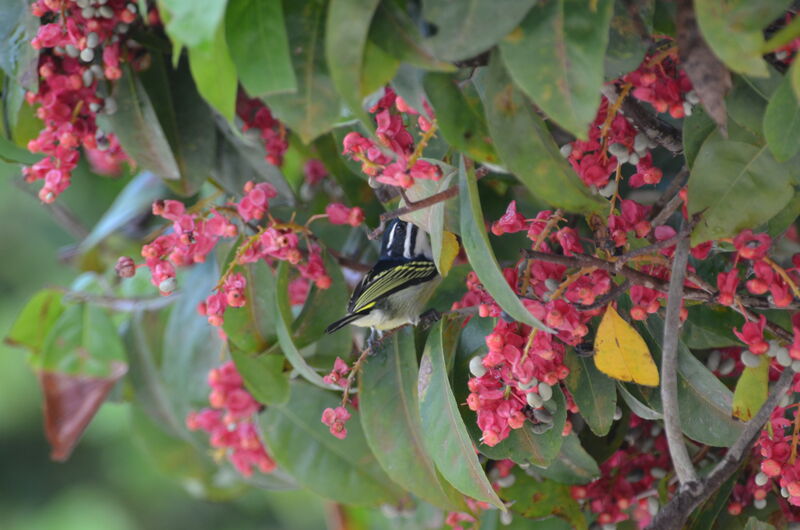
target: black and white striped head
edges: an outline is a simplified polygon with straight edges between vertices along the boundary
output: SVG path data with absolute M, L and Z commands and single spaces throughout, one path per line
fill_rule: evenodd
M 428 234 L 412 223 L 398 219 L 392 219 L 388 224 L 383 234 L 380 255 L 381 259 L 410 259 L 422 256 L 432 261 L 432 253 L 430 243 L 428 238 Z

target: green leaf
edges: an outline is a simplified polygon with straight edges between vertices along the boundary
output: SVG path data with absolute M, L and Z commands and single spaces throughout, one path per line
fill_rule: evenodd
M 373 94 L 388 84 L 394 77 L 401 63 L 394 57 L 370 40 L 368 40 L 365 47 L 360 83 L 361 87 L 361 93 L 366 95 Z M 372 122 L 371 118 L 367 125 L 371 126 Z
M 749 133 L 753 139 L 752 144 L 760 146 L 764 141 L 763 122 L 768 99 L 763 93 L 747 76 L 735 76 L 732 89 L 725 98 L 725 104 L 730 118 Z M 733 140 L 739 140 L 734 136 Z
M 425 444 L 440 473 L 461 492 L 475 499 L 493 504 L 499 508 L 504 509 L 503 503 L 497 496 L 488 480 L 475 452 L 475 448 L 461 417 L 449 380 L 446 359 L 451 357 L 456 346 L 463 319 L 459 318 L 447 318 L 437 322 L 430 332 L 420 364 L 419 382 L 420 402 L 420 412 Z
M 28 301 L 11 327 L 5 339 L 6 344 L 28 348 L 34 356 L 41 351 L 45 338 L 64 310 L 62 302 L 62 293 L 54 289 L 44 289 L 39 291 Z
M 768 393 L 769 377 L 769 359 L 765 359 L 761 355 L 759 365 L 756 367 L 745 366 L 745 367 L 738 381 L 734 392 L 732 406 L 732 415 L 744 421 L 749 421 L 766 401 Z
M 345 315 L 350 293 L 344 278 L 341 267 L 333 261 L 328 253 L 324 258 L 325 267 L 332 281 L 329 289 L 320 289 L 313 285 L 300 314 L 292 325 L 292 335 L 298 348 L 303 348 L 319 340 L 325 336 L 325 329 L 329 324 Z M 327 337 L 338 338 L 337 343 L 339 351 L 335 353 L 342 357 L 346 357 L 349 353 L 352 343 L 352 335 L 343 331 Z
M 231 57 L 236 66 L 240 82 L 249 95 L 256 97 L 275 93 L 297 91 L 297 83 L 290 56 L 288 39 L 284 22 L 282 6 L 280 1 L 244 0 L 229 0 L 225 15 L 226 37 Z
M 325 383 L 322 378 L 306 361 L 301 354 L 291 334 L 292 313 L 288 293 L 288 267 L 286 262 L 281 262 L 278 268 L 276 286 L 271 294 L 274 300 L 273 311 L 278 340 L 281 349 L 286 358 L 297 372 L 309 382 L 322 388 L 338 390 L 338 387 Z
M 773 239 L 777 238 L 783 235 L 790 226 L 794 224 L 795 220 L 800 216 L 800 194 L 795 193 L 790 202 L 777 214 L 767 223 L 766 227 L 762 227 L 759 231 L 765 230 Z
M 423 0 L 422 18 L 434 26 L 435 30 L 434 36 L 426 39 L 425 44 L 429 45 L 439 59 L 450 61 L 456 61 L 470 58 L 489 49 L 519 24 L 537 0 L 465 0 L 458 2 L 447 0 Z
M 744 530 L 775 530 L 775 526 L 766 522 L 759 521 L 757 518 L 750 516 L 745 525 Z
M 704 304 L 688 307 L 688 317 L 684 323 L 683 332 L 684 341 L 689 348 L 696 349 L 706 349 L 726 347 L 740 344 L 731 331 L 735 327 L 741 327 L 744 321 L 742 316 L 726 307 L 706 305 Z
M 1 135 L 0 136 L 0 158 L 3 162 L 24 164 L 29 165 L 36 163 L 40 158 L 40 157 L 15 144 Z
M 208 103 L 230 122 L 232 122 L 235 114 L 238 82 L 236 66 L 231 58 L 226 40 L 225 26 L 220 24 L 215 33 L 213 39 L 201 43 L 189 48 L 189 61 L 191 72 L 196 84 L 198 91 Z
M 226 0 L 213 0 L 206 2 L 198 2 L 194 0 L 158 0 L 160 11 L 166 11 L 169 15 L 166 30 L 171 39 L 177 43 L 191 47 L 212 41 L 222 21 L 225 12 Z
M 695 510 L 686 525 L 687 530 L 706 530 L 714 527 L 715 522 L 724 508 L 726 508 L 730 501 L 730 495 L 741 473 L 741 467 L 739 472 L 734 473 L 708 500 Z
M 456 149 L 464 152 L 470 157 L 481 162 L 498 163 L 499 159 L 490 137 L 482 105 L 479 98 L 472 88 L 471 82 L 467 84 L 463 90 L 457 86 L 457 79 L 449 74 L 439 73 L 428 73 L 424 79 L 424 89 L 435 112 L 436 120 L 443 136 L 448 143 Z
M 290 398 L 287 404 L 269 407 L 259 418 L 259 423 L 269 449 L 279 466 L 297 480 L 300 485 L 324 497 L 343 503 L 359 505 L 373 505 L 397 501 L 403 494 L 379 467 L 366 442 L 360 424 L 358 411 L 351 410 L 352 418 L 346 423 L 347 437 L 341 440 L 333 436 L 320 420 L 324 408 L 334 408 L 340 404 L 339 396 L 300 381 L 296 381 L 291 384 Z
M 764 44 L 763 29 L 776 18 L 782 14 L 789 4 L 787 0 L 765 0 L 758 2 L 746 0 L 697 0 L 694 5 L 698 23 L 705 39 L 719 58 L 734 71 L 765 78 L 768 74 L 767 66 L 761 56 L 761 49 Z
M 582 416 L 592 431 L 599 436 L 603 436 L 608 433 L 613 422 L 617 401 L 616 386 L 613 380 L 598 370 L 591 358 L 577 355 L 571 348 L 563 360 L 570 371 L 565 383 L 579 408 Z
M 369 129 L 373 129 L 373 122 L 362 106 L 363 99 L 367 94 L 362 83 L 362 71 L 364 64 L 364 54 L 371 21 L 380 0 L 330 0 L 325 31 L 325 52 L 330 76 L 341 98 L 348 106 L 353 114 Z
M 514 319 L 547 332 L 548 328 L 532 315 L 522 303 L 516 294 L 508 284 L 492 251 L 486 231 L 474 171 L 465 167 L 465 159 L 461 157 L 459 170 L 460 202 L 460 222 L 462 242 L 470 263 L 484 286 L 501 307 Z
M 128 66 L 122 66 L 123 75 L 115 84 L 112 94 L 117 103 L 118 109 L 111 115 L 97 116 L 102 130 L 116 134 L 125 152 L 141 167 L 166 180 L 177 180 L 181 177 L 178 165 L 149 98 L 140 81 Z
M 88 251 L 113 233 L 127 225 L 136 218 L 149 211 L 153 202 L 166 194 L 166 190 L 159 179 L 149 172 L 142 172 L 131 180 L 115 198 L 111 205 L 94 226 L 88 236 L 80 243 L 78 250 L 83 253 Z
M 648 50 L 648 42 L 642 38 L 624 0 L 615 0 L 612 17 L 609 26 L 609 39 L 604 63 L 605 81 L 612 81 L 636 69 L 644 58 Z M 652 31 L 652 22 L 656 22 L 654 15 L 655 8 L 653 0 L 638 0 L 637 5 L 639 14 L 647 29 Z
M 237 270 L 245 277 L 246 283 L 244 294 L 247 303 L 241 308 L 229 308 L 225 314 L 223 328 L 231 343 L 237 348 L 248 354 L 256 354 L 262 352 L 274 344 L 276 340 L 276 315 L 274 311 L 274 300 L 276 287 L 274 274 L 266 262 L 261 260 L 242 266 Z
M 309 0 L 284 0 L 283 4 L 289 39 L 290 49 L 294 51 L 292 59 L 297 82 L 297 92 L 292 94 L 275 94 L 263 98 L 277 119 L 281 120 L 307 144 L 334 127 L 341 115 L 341 101 L 329 74 L 324 55 L 325 3 Z
M 289 382 L 288 375 L 283 370 L 285 360 L 283 356 L 272 354 L 250 355 L 236 348 L 231 348 L 230 353 L 235 364 L 244 381 L 245 386 L 258 402 L 268 405 L 276 405 L 286 403 L 289 398 Z
M 683 140 L 684 154 L 687 164 L 691 169 L 694 165 L 695 160 L 703 144 L 712 132 L 716 130 L 716 125 L 706 112 L 702 106 L 698 105 L 693 110 L 691 115 L 684 119 L 683 124 Z
M 600 476 L 600 470 L 595 460 L 582 446 L 578 436 L 573 433 L 566 437 L 558 455 L 547 468 L 537 468 L 536 472 L 545 477 L 564 484 L 586 484 Z
M 800 66 L 798 66 L 799 62 L 795 61 L 790 68 L 787 75 L 791 80 L 792 87 L 794 91 L 795 97 L 800 101 Z
M 26 0 L 10 0 L 0 4 L 0 42 L 3 42 L 3 49 L 0 55 L 0 68 L 5 72 L 7 81 L 5 85 L 4 92 L 9 89 L 14 82 L 27 90 L 36 91 L 38 83 L 38 60 L 39 52 L 30 45 L 31 40 L 36 34 L 40 24 L 38 18 L 32 15 L 29 4 Z
M 757 147 L 746 143 L 733 141 L 718 141 L 710 137 L 704 144 L 697 156 L 689 183 L 689 215 L 702 213 L 702 218 L 692 233 L 692 244 L 696 245 L 709 240 L 730 237 L 747 228 L 754 228 L 768 221 L 785 207 L 794 195 L 790 176 L 794 171 L 774 159 L 765 146 Z
M 563 128 L 581 139 L 586 139 L 590 122 L 594 120 L 600 101 L 600 92 L 604 79 L 603 60 L 609 40 L 609 25 L 613 9 L 613 0 L 600 0 L 594 4 L 594 9 L 588 8 L 583 0 L 551 0 L 534 6 L 518 28 L 505 37 L 500 43 L 501 55 L 510 75 L 518 86 L 551 118 Z
M 441 478 L 434 462 L 427 450 L 421 417 L 418 395 L 418 371 L 413 328 L 405 327 L 384 339 L 362 366 L 359 379 L 359 404 L 362 424 L 367 442 L 379 463 L 393 481 L 417 496 L 435 505 L 450 510 L 460 510 L 462 502 L 457 492 Z
M 777 161 L 784 162 L 793 157 L 800 149 L 800 104 L 799 99 L 792 90 L 791 79 L 786 76 L 777 90 L 770 99 L 765 112 L 763 128 L 768 147 Z
M 36 367 L 44 371 L 74 376 L 78 375 L 93 378 L 110 378 L 120 364 L 124 365 L 126 360 L 124 348 L 116 327 L 103 308 L 82 303 L 67 306 L 52 326 L 41 346 L 41 363 Z
M 167 182 L 168 186 L 177 194 L 187 196 L 195 194 L 210 175 L 217 149 L 217 137 L 213 111 L 198 92 L 186 59 L 182 58 L 175 69 L 167 64 L 163 54 L 151 53 L 151 67 L 139 74 L 142 84 L 147 92 L 154 110 L 174 156 L 181 176 L 180 180 Z
M 502 66 L 498 53 L 493 53 L 484 81 L 483 102 L 492 139 L 504 165 L 517 176 L 533 195 L 554 206 L 582 213 L 598 210 L 606 205 L 606 201 L 592 194 L 564 159 L 548 130 L 527 99 L 514 85 Z
M 540 481 L 528 475 L 522 469 L 516 468 L 512 472 L 516 479 L 512 485 L 500 491 L 500 495 L 505 501 L 513 503 L 511 509 L 527 518 L 537 519 L 552 515 L 556 515 L 567 520 L 576 530 L 586 530 L 588 526 L 584 515 L 577 502 L 571 495 L 569 486 L 552 480 L 546 480 Z

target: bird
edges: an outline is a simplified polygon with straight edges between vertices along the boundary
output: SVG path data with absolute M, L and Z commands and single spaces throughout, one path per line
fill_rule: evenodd
M 380 336 L 382 332 L 408 324 L 416 325 L 419 321 L 425 306 L 441 280 L 433 258 L 428 234 L 413 223 L 393 218 L 387 225 L 383 235 L 378 259 L 372 269 L 367 272 L 353 292 L 347 308 L 347 315 L 329 325 L 325 332 L 332 333 L 349 324 L 370 328 Z

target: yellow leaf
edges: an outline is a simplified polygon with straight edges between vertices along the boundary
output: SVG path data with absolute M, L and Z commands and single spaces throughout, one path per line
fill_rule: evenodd
M 460 249 L 458 241 L 454 234 L 446 230 L 442 231 L 442 247 L 439 262 L 440 273 L 442 277 L 446 277 L 454 261 L 458 254 Z
M 761 356 L 759 366 L 755 367 L 745 367 L 738 381 L 734 392 L 732 404 L 732 416 L 746 422 L 750 420 L 766 400 L 768 395 L 768 382 L 769 362 L 765 362 L 764 357 L 766 356 Z
M 633 327 L 621 318 L 613 306 L 609 304 L 598 328 L 595 340 L 595 353 L 594 358 L 596 366 L 600 371 L 615 379 L 650 386 L 659 386 L 659 373 L 645 342 Z

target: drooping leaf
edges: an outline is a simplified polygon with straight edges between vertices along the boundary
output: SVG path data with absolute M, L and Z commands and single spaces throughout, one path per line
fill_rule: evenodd
M 527 518 L 537 519 L 551 515 L 556 515 L 567 520 L 576 530 L 586 530 L 588 526 L 584 515 L 576 500 L 571 495 L 569 486 L 552 480 L 544 480 L 540 481 L 528 475 L 521 469 L 515 468 L 513 472 L 516 479 L 512 485 L 500 491 L 500 496 L 508 502 L 512 502 L 511 509 Z
M 273 272 L 262 259 L 254 263 L 244 265 L 238 270 L 244 277 L 247 283 L 244 292 L 246 303 L 242 308 L 230 308 L 226 311 L 223 325 L 223 329 L 235 347 L 248 354 L 253 355 L 264 351 L 276 342 L 276 325 L 277 317 L 274 311 L 275 279 Z
M 782 82 L 769 101 L 764 116 L 763 128 L 768 147 L 777 161 L 784 162 L 793 157 L 800 149 L 800 98 L 795 95 L 791 85 L 791 79 L 787 77 Z
M 600 476 L 600 470 L 594 458 L 583 448 L 579 439 L 576 434 L 571 434 L 565 438 L 558 456 L 545 468 L 537 468 L 536 472 L 545 477 L 566 484 L 585 484 L 592 481 Z
M 784 208 L 794 195 L 790 176 L 796 171 L 776 161 L 765 146 L 758 147 L 747 143 L 732 141 L 718 141 L 709 136 L 697 156 L 689 183 L 689 215 L 701 213 L 702 217 L 692 233 L 692 244 L 695 245 L 711 239 L 730 237 L 747 228 L 754 228 L 766 222 Z
M 189 61 L 191 72 L 196 84 L 198 91 L 208 103 L 230 122 L 232 122 L 235 114 L 238 82 L 237 77 L 237 70 L 229 52 L 226 37 L 225 24 L 220 24 L 211 40 L 205 41 L 189 48 Z
M 299 484 L 322 496 L 339 502 L 358 505 L 374 505 L 396 501 L 404 494 L 380 468 L 366 442 L 360 423 L 360 412 L 351 409 L 352 418 L 346 423 L 347 437 L 341 440 L 333 436 L 320 420 L 323 409 L 337 407 L 340 402 L 339 396 L 300 381 L 296 381 L 291 384 L 290 399 L 286 404 L 270 407 L 260 416 L 259 423 L 267 445 L 279 466 L 293 477 Z
M 40 354 L 45 338 L 64 310 L 62 302 L 62 293 L 54 289 L 44 289 L 39 291 L 28 301 L 11 327 L 4 340 L 7 344 L 26 348 L 34 355 Z
M 762 31 L 769 23 L 782 14 L 790 2 L 783 0 L 769 0 L 758 2 L 751 2 L 747 0 L 726 1 L 722 0 L 696 0 L 694 4 L 697 20 L 704 37 L 716 54 L 734 71 L 762 77 L 767 75 L 767 66 L 761 56 L 761 49 L 764 43 Z
M 381 47 L 369 40 L 365 44 L 363 63 L 361 70 L 360 82 L 362 94 L 369 95 L 375 93 L 387 85 L 394 77 L 401 63 Z M 371 127 L 372 122 L 370 119 L 366 125 Z
M 534 5 L 518 28 L 506 36 L 500 43 L 501 55 L 510 75 L 518 86 L 551 118 L 563 128 L 581 139 L 586 139 L 589 125 L 594 120 L 600 101 L 600 89 L 604 80 L 604 58 L 609 38 L 609 27 L 614 2 L 610 0 L 597 1 L 593 10 L 580 0 L 552 0 Z
M 447 0 L 423 0 L 422 18 L 434 26 L 434 34 L 424 42 L 432 48 L 437 58 L 449 61 L 456 61 L 470 58 L 489 49 L 521 22 L 525 15 L 537 0 L 465 0 L 461 2 L 454 2 Z
M 138 165 L 164 179 L 175 180 L 180 179 L 180 171 L 164 132 L 159 122 L 150 99 L 139 80 L 129 67 L 122 66 L 123 75 L 115 84 L 112 94 L 117 103 L 118 109 L 114 114 L 98 116 L 98 121 L 104 131 L 116 134 L 123 149 Z
M 574 350 L 570 350 L 565 357 L 564 361 L 570 372 L 565 383 L 579 408 L 581 416 L 596 435 L 603 436 L 608 433 L 613 422 L 617 402 L 616 387 L 613 380 L 598 370 L 590 359 L 575 354 Z
M 368 94 L 362 85 L 362 71 L 370 24 L 380 0 L 330 0 L 328 9 L 325 32 L 325 53 L 330 76 L 342 100 L 347 104 L 351 111 L 367 128 L 372 129 L 373 122 L 362 106 L 363 98 Z
M 297 82 L 297 92 L 290 94 L 274 94 L 264 98 L 274 115 L 300 136 L 301 140 L 307 144 L 332 128 L 340 118 L 341 102 L 330 76 L 324 56 L 325 4 L 311 0 L 284 0 L 283 6 L 290 47 L 293 52 L 292 60 Z M 343 27 L 338 31 L 348 31 Z
M 231 348 L 230 353 L 238 371 L 241 375 L 247 389 L 258 402 L 267 405 L 276 405 L 285 403 L 289 398 L 289 382 L 288 375 L 283 370 L 285 361 L 283 356 L 275 354 L 264 354 L 256 355 L 248 354 L 236 348 Z
M 504 166 L 518 177 L 531 193 L 549 204 L 571 211 L 587 212 L 600 209 L 607 202 L 593 195 L 567 163 L 540 117 L 536 114 L 527 98 L 517 89 L 503 67 L 499 56 L 496 52 L 491 58 L 489 67 L 484 77 L 482 97 L 490 133 Z
M 297 82 L 291 60 L 288 39 L 285 26 L 281 1 L 239 0 L 229 0 L 225 15 L 226 37 L 231 57 L 235 64 L 240 82 L 249 95 L 257 97 L 275 93 L 292 92 L 297 91 Z
M 594 346 L 595 350 L 594 359 L 597 369 L 609 376 L 622 381 L 633 382 L 640 385 L 651 386 L 659 386 L 659 374 L 646 343 L 632 326 L 620 317 L 613 305 L 609 304 L 597 330 Z
M 317 341 L 322 337 L 327 326 L 332 322 L 344 316 L 350 293 L 340 268 L 327 253 L 324 258 L 324 264 L 332 281 L 329 289 L 319 289 L 313 286 L 300 314 L 292 325 L 292 335 L 298 348 L 303 348 Z M 350 334 L 343 331 L 330 336 L 338 338 L 336 342 L 341 350 L 334 353 L 344 358 L 348 355 L 352 342 Z
M 490 138 L 482 105 L 478 96 L 473 90 L 469 90 L 470 85 L 461 90 L 456 84 L 456 79 L 448 74 L 438 73 L 430 73 L 425 76 L 424 83 L 425 91 L 434 110 L 437 122 L 444 138 L 453 147 L 464 152 L 474 159 L 483 162 L 498 163 L 498 156 Z
M 166 190 L 159 179 L 149 172 L 142 172 L 131 180 L 125 188 L 120 192 L 100 219 L 94 226 L 89 234 L 79 245 L 79 251 L 86 252 L 116 231 L 122 228 L 139 216 L 149 211 L 153 202 L 158 199 L 164 197 Z
M 198 2 L 194 0 L 159 0 L 160 11 L 166 11 L 169 15 L 165 29 L 172 40 L 179 44 L 191 47 L 211 41 L 215 38 L 215 33 L 222 22 L 225 11 L 227 0 L 214 0 L 207 2 Z
M 462 156 L 460 163 L 459 170 L 461 232 L 462 242 L 469 260 L 482 284 L 502 308 L 514 319 L 540 329 L 547 331 L 546 327 L 528 311 L 508 284 L 492 251 L 486 231 L 474 171 L 465 167 L 465 162 Z
M 283 354 L 297 372 L 310 383 L 323 388 L 336 390 L 338 387 L 325 383 L 320 375 L 308 364 L 301 354 L 291 334 L 292 316 L 288 293 L 288 268 L 285 262 L 280 263 L 277 273 L 277 279 L 273 292 L 269 295 L 273 302 L 273 308 L 272 312 L 275 316 L 275 327 L 279 344 Z
M 738 381 L 734 392 L 732 406 L 732 415 L 737 418 L 743 421 L 749 421 L 755 414 L 767 399 L 769 382 L 769 359 L 764 360 L 763 355 L 760 359 L 760 364 L 756 367 L 745 366 L 745 367 Z
M 420 365 L 419 379 L 420 409 L 424 442 L 440 473 L 461 492 L 475 499 L 493 504 L 502 509 L 503 505 L 491 486 L 477 457 L 473 443 L 464 424 L 450 386 L 447 367 L 447 358 L 451 357 L 456 346 L 462 322 L 461 318 L 449 318 L 438 322 L 431 330 Z
M 367 442 L 376 458 L 390 478 L 405 489 L 433 504 L 448 509 L 458 509 L 461 503 L 458 494 L 440 475 L 432 458 L 427 449 L 420 411 L 418 391 L 418 371 L 413 329 L 403 328 L 383 340 L 362 366 L 359 381 L 359 404 L 362 424 Z
M 1 135 L 0 136 L 0 159 L 4 162 L 30 165 L 36 163 L 40 158 L 40 157 L 15 144 Z

